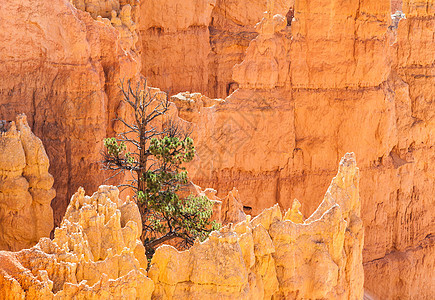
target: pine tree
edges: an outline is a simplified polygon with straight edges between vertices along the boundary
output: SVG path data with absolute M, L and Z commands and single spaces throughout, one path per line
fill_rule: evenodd
M 133 180 L 119 186 L 133 189 L 142 218 L 143 229 L 141 239 L 146 249 L 148 256 L 152 256 L 156 248 L 164 242 L 175 239 L 179 247 L 184 248 L 191 246 L 196 238 L 204 240 L 210 232 L 219 228 L 221 224 L 211 221 L 213 203 L 208 198 L 191 195 L 184 197 L 180 196 L 180 192 L 188 183 L 187 171 L 183 165 L 191 161 L 195 155 L 194 141 L 172 120 L 163 121 L 166 117 L 170 103 L 167 93 L 153 95 L 145 83 L 141 89 L 138 85 L 134 91 L 129 81 L 127 87 L 121 86 L 124 101 L 134 112 L 134 120 L 130 123 L 117 115 L 117 119 L 125 126 L 126 130 L 115 137 L 104 139 L 103 165 L 107 169 L 120 173 L 131 172 Z

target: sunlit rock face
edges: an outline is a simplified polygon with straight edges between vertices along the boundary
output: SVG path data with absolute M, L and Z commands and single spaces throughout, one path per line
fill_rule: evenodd
M 146 275 L 147 262 L 143 245 L 138 239 L 141 233 L 140 215 L 136 204 L 128 200 L 124 202 L 119 199 L 119 192 L 116 187 L 108 186 L 100 186 L 99 190 L 91 196 L 86 196 L 82 188 L 73 196 L 61 225 L 55 230 L 54 239 L 42 238 L 36 246 L 16 252 L 0 251 L 0 299 L 150 299 L 154 284 Z
M 120 40 L 120 45 L 123 50 L 129 52 L 134 56 L 136 51 L 137 51 L 136 44 L 138 42 L 137 25 L 139 14 L 139 0 L 71 0 L 74 6 L 78 9 L 87 12 L 95 19 L 117 29 Z
M 266 1 L 141 1 L 139 13 L 137 0 L 55 0 L 47 1 L 11 0 L 0 2 L 0 21 L 3 26 L 0 32 L 0 119 L 11 121 L 15 114 L 26 112 L 31 129 L 42 139 L 51 162 L 50 172 L 54 177 L 57 196 L 52 203 L 55 224 L 59 225 L 71 196 L 80 185 L 92 191 L 109 175 L 102 173 L 99 163 L 102 138 L 113 135 L 112 118 L 123 109 L 119 104 L 118 80 L 137 77 L 139 68 L 155 86 L 175 93 L 180 91 L 203 92 L 205 96 L 187 93 L 176 98 L 181 99 L 180 116 L 192 122 L 198 157 L 190 171 L 192 179 L 201 186 L 214 188 L 221 199 L 236 186 L 242 208 L 247 207 L 255 216 L 276 203 L 286 209 L 292 207 L 294 197 L 301 200 L 301 212 L 309 216 L 317 207 L 342 155 L 348 151 L 356 152 L 361 172 L 362 219 L 366 229 L 364 255 L 367 292 L 379 298 L 435 298 L 430 272 L 434 267 L 433 197 L 435 193 L 434 130 L 434 3 L 429 0 L 382 1 L 367 0 L 357 1 L 313 0 L 275 1 L 272 6 Z M 266 11 L 286 17 L 288 25 L 266 36 L 257 26 Z M 391 21 L 391 9 L 401 7 L 405 17 L 396 22 Z M 141 33 L 137 40 L 133 32 L 136 25 Z M 234 91 L 232 95 L 223 100 L 210 100 L 214 97 L 225 97 Z M 290 218 L 300 222 L 297 212 Z
M 294 222 L 288 212 L 283 216 L 278 205 L 265 210 L 252 220 L 249 215 L 244 221 L 235 224 L 231 223 L 217 232 L 213 232 L 209 239 L 201 243 L 197 243 L 189 250 L 180 252 L 171 246 L 162 246 L 158 248 L 152 260 L 149 275 L 155 284 L 153 299 L 192 299 L 196 298 L 219 299 L 284 299 L 362 299 L 364 277 L 362 265 L 362 252 L 364 233 L 360 217 L 359 174 L 353 153 L 344 155 L 337 176 L 333 179 L 323 201 L 311 217 L 301 222 Z M 294 207 L 293 213 L 300 215 Z
M 123 50 L 119 33 L 113 26 L 102 21 L 96 21 L 88 13 L 75 8 L 68 0 L 12 0 L 0 2 L 0 20 L 2 27 L 0 34 L 0 79 L 0 119 L 10 121 L 16 114 L 25 113 L 33 131 L 43 142 L 51 162 L 50 173 L 54 176 L 57 195 L 52 203 L 55 224 L 59 225 L 72 194 L 81 186 L 95 191 L 107 176 L 102 171 L 99 163 L 103 137 L 113 134 L 112 121 L 121 98 L 118 86 L 120 79 L 126 80 L 138 76 L 139 64 L 138 57 L 131 51 Z
M 158 87 L 165 91 L 167 90 L 171 93 L 183 92 L 187 90 L 206 93 L 208 84 L 208 56 L 211 50 L 209 25 L 211 21 L 211 12 L 217 0 L 151 0 L 149 1 L 141 1 L 139 24 L 142 52 L 142 74 L 148 78 L 151 85 Z
M 25 115 L 19 115 L 13 122 L 0 121 L 0 250 L 18 251 L 24 248 L 28 248 L 36 244 L 40 238 L 49 236 L 53 226 L 53 213 L 50 203 L 56 194 L 53 188 L 53 177 L 48 173 L 49 161 L 41 140 L 33 134 L 29 126 Z
M 249 45 L 247 49 L 245 59 L 241 63 L 234 66 L 233 71 L 233 80 L 238 83 L 240 89 L 272 89 L 276 87 L 284 87 L 288 77 L 288 72 L 290 64 L 289 56 L 290 44 L 287 40 L 288 36 L 283 32 L 287 25 L 287 20 L 284 16 L 278 15 L 274 15 L 270 12 L 265 12 L 264 17 L 255 27 L 259 35 Z
M 192 248 L 181 252 L 168 245 L 159 246 L 152 259 L 148 274 L 144 247 L 139 240 L 141 232 L 141 218 L 137 205 L 128 199 L 123 202 L 119 197 L 119 190 L 112 186 L 102 186 L 91 196 L 85 196 L 85 191 L 81 188 L 73 195 L 61 225 L 55 230 L 54 239 L 42 238 L 36 246 L 16 252 L 0 251 L 0 299 L 194 299 L 204 297 L 208 299 L 362 299 L 364 278 L 362 266 L 362 250 L 364 235 L 360 217 L 359 174 L 353 153 L 349 153 L 341 160 L 338 174 L 332 181 L 322 203 L 311 217 L 305 220 L 298 210 L 297 200 L 292 210 L 283 215 L 278 205 L 265 210 L 253 219 L 238 210 L 237 190 L 232 191 L 223 202 L 220 219 L 231 220 L 244 219 L 237 223 L 229 223 L 219 231 L 214 231 L 205 242 L 196 242 Z M 212 197 L 214 193 L 206 189 L 203 195 Z M 295 215 L 301 216 L 294 223 Z
M 198 107 L 196 114 L 203 117 L 193 119 L 194 127 L 193 134 L 199 156 L 191 170 L 191 176 L 198 185 L 214 187 L 220 196 L 237 186 L 243 206 L 252 208 L 254 216 L 277 202 L 286 209 L 291 207 L 294 198 L 303 199 L 301 210 L 307 216 L 315 210 L 326 186 L 327 178 L 336 172 L 336 165 L 342 155 L 350 150 L 356 153 L 361 171 L 362 218 L 366 229 L 364 256 L 365 265 L 370 274 L 366 284 L 366 289 L 378 298 L 407 296 L 433 298 L 435 291 L 426 270 L 434 267 L 434 260 L 429 253 L 433 247 L 433 230 L 434 158 L 433 154 L 435 122 L 434 113 L 434 15 L 432 1 L 404 1 L 402 6 L 405 17 L 396 23 L 392 22 L 389 2 L 355 1 L 342 5 L 335 1 L 296 1 L 291 25 L 269 36 L 260 32 L 252 39 L 242 62 L 232 68 L 233 78 L 239 88 L 221 102 L 209 107 Z M 285 78 L 279 74 L 289 65 Z M 402 258 L 400 272 L 394 272 Z
M 394 58 L 393 81 L 392 87 L 395 93 L 395 109 L 397 124 L 397 143 L 390 156 L 389 160 L 381 165 L 390 164 L 389 168 L 381 167 L 385 175 L 372 173 L 365 186 L 371 185 L 373 181 L 378 182 L 378 186 L 391 186 L 389 196 L 381 189 L 371 189 L 375 202 L 368 201 L 367 206 L 372 205 L 371 209 L 362 209 L 370 214 L 370 223 L 366 221 L 366 233 L 368 248 L 365 265 L 366 277 L 366 288 L 380 299 L 433 299 L 435 295 L 435 286 L 433 282 L 433 271 L 435 267 L 435 238 L 434 218 L 435 170 L 434 141 L 435 125 L 435 35 L 435 2 L 428 0 L 405 0 L 401 3 L 405 19 L 401 19 L 396 30 L 394 48 L 397 54 Z M 388 173 L 388 177 L 382 178 Z

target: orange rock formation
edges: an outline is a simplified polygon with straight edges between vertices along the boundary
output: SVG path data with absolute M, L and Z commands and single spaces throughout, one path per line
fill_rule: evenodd
M 371 215 L 366 222 L 367 250 L 365 254 L 366 288 L 381 299 L 431 299 L 435 297 L 434 271 L 435 267 L 435 225 L 433 208 L 435 189 L 435 142 L 434 138 L 435 128 L 435 3 L 430 0 L 404 0 L 403 9 L 406 19 L 401 20 L 395 33 L 396 42 L 393 49 L 398 54 L 394 58 L 391 85 L 394 92 L 396 125 L 395 144 L 388 157 L 383 157 L 379 165 L 380 171 L 372 170 L 365 182 L 363 188 L 372 186 L 367 197 L 367 206 L 373 206 L 364 210 Z
M 244 53 L 250 42 L 257 34 L 254 28 L 256 24 L 262 17 L 264 12 L 268 10 L 285 16 L 294 3 L 294 0 L 280 0 L 270 5 L 266 0 L 242 1 L 209 0 L 205 1 L 191 0 L 187 1 L 183 0 L 172 1 L 152 0 L 141 2 L 141 11 L 139 20 L 142 43 L 142 74 L 148 78 L 151 84 L 165 90 L 175 93 L 187 91 L 198 92 L 214 97 L 225 97 L 235 88 L 235 83 L 232 79 L 232 66 L 243 61 Z
M 244 89 L 272 89 L 276 87 L 283 87 L 288 79 L 288 71 L 290 62 L 287 58 L 289 57 L 289 44 L 286 40 L 286 35 L 279 33 L 287 27 L 287 21 L 284 16 L 278 15 L 273 16 L 271 12 L 266 12 L 264 17 L 256 26 L 259 36 L 252 41 L 247 49 L 246 56 L 242 63 L 233 67 L 233 78 L 238 84 L 239 88 Z
M 149 275 L 156 285 L 152 299 L 191 299 L 195 298 L 220 299 L 272 299 L 311 299 L 363 299 L 363 274 L 362 261 L 363 229 L 360 217 L 360 204 L 358 187 L 359 175 L 353 154 L 346 154 L 340 163 L 338 174 L 333 180 L 321 204 L 311 217 L 301 223 L 296 223 L 282 215 L 278 205 L 264 211 L 251 220 L 249 216 L 243 221 L 235 225 L 231 224 L 217 232 L 213 232 L 208 240 L 202 243 L 196 243 L 190 250 L 180 252 L 171 246 L 163 246 L 158 248 L 152 260 Z
M 208 63 L 207 57 L 211 49 L 209 42 L 210 35 L 208 26 L 211 19 L 211 11 L 217 0 L 151 0 L 141 2 L 139 25 L 142 42 L 142 74 L 149 79 L 151 84 L 162 83 L 158 87 L 164 90 L 170 89 L 173 93 L 185 91 L 184 87 L 189 86 L 196 91 L 207 92 L 208 79 L 207 75 Z M 175 74 L 184 74 L 180 76 L 172 76 Z M 168 59 L 170 57 L 175 59 Z
M 56 193 L 53 187 L 53 177 L 48 173 L 49 161 L 41 140 L 31 132 L 25 115 L 18 115 L 15 122 L 0 122 L 0 250 L 6 250 L 15 251 L 33 246 L 43 237 L 48 237 L 53 227 L 53 212 L 50 204 Z
M 138 75 L 139 62 L 137 55 L 131 51 L 124 51 L 121 46 L 119 34 L 111 25 L 94 21 L 89 14 L 76 9 L 71 5 L 69 0 L 32 1 L 28 0 L 0 1 L 0 20 L 2 27 L 0 34 L 0 61 L 0 119 L 11 120 L 10 117 L 22 112 L 27 114 L 31 128 L 42 140 L 52 163 L 50 171 L 55 178 L 54 186 L 58 194 L 53 202 L 55 225 L 60 223 L 71 196 L 79 186 L 94 190 L 108 176 L 101 171 L 99 163 L 103 137 L 113 134 L 112 120 L 120 99 L 118 85 L 121 79 L 129 79 Z
M 277 202 L 284 208 L 290 208 L 293 198 L 314 200 L 303 201 L 302 210 L 307 215 L 318 205 L 316 201 L 325 187 L 322 183 L 335 169 L 334 164 L 343 153 L 352 149 L 358 155 L 361 168 L 362 204 L 362 218 L 366 227 L 365 265 L 370 274 L 366 282 L 366 289 L 376 297 L 385 298 L 406 296 L 430 299 L 434 297 L 435 291 L 427 270 L 435 268 L 433 255 L 434 239 L 433 213 L 434 175 L 433 135 L 435 130 L 434 105 L 434 11 L 432 1 L 410 1 L 402 3 L 406 19 L 399 20 L 397 29 L 391 22 L 389 2 L 368 1 L 350 2 L 344 7 L 336 1 L 313 1 L 295 1 L 292 25 L 272 35 L 262 32 L 249 44 L 244 61 L 233 68 L 233 75 L 241 87 L 223 101 L 210 107 L 190 104 L 198 110 L 190 113 L 203 116 L 194 120 L 194 138 L 198 151 L 198 159 L 191 169 L 193 180 L 202 186 L 210 186 L 222 193 L 237 185 L 244 206 L 252 207 L 254 215 Z M 287 78 L 280 80 L 280 66 L 286 66 L 290 60 Z M 407 257 L 396 273 L 399 257 Z M 287 53 L 278 49 L 289 49 Z
M 82 188 L 73 196 L 65 216 L 59 228 L 55 230 L 54 239 L 42 238 L 36 246 L 16 252 L 0 251 L 0 298 L 5 300 L 14 299 L 150 299 L 154 284 L 146 275 L 147 262 L 143 245 L 138 239 L 141 233 L 140 213 L 136 205 L 132 201 L 123 202 L 118 198 L 119 192 L 117 188 L 109 186 L 101 186 L 98 191 L 91 196 L 85 196 Z
M 212 100 L 202 95 L 185 93 L 177 96 L 181 116 L 194 123 L 194 137 L 199 155 L 190 172 L 195 182 L 216 189 L 220 197 L 236 185 L 244 207 L 251 208 L 254 215 L 278 202 L 285 209 L 292 207 L 294 198 L 303 199 L 301 210 L 307 216 L 316 208 L 330 176 L 334 175 L 339 158 L 347 151 L 354 151 L 358 157 L 361 174 L 362 219 L 366 229 L 364 255 L 366 275 L 365 287 L 370 295 L 381 298 L 435 298 L 435 290 L 430 275 L 435 268 L 433 207 L 435 190 L 434 148 L 435 114 L 434 40 L 435 12 L 433 0 L 412 0 L 394 1 L 393 7 L 401 7 L 406 17 L 392 23 L 390 1 L 363 0 L 359 1 L 316 0 L 276 1 L 244 1 L 214 0 L 202 1 L 142 1 L 139 12 L 134 12 L 134 3 L 119 1 L 119 7 L 131 5 L 131 21 L 139 25 L 140 36 L 138 43 L 122 42 L 120 30 L 134 24 L 120 17 L 116 1 L 72 1 L 78 3 L 97 3 L 99 15 L 107 18 L 110 4 L 115 5 L 114 26 L 120 25 L 117 31 L 103 19 L 95 21 L 88 14 L 74 8 L 68 0 L 0 1 L 1 42 L 0 51 L 0 120 L 22 112 L 28 113 L 30 127 L 43 140 L 52 163 L 50 171 L 54 176 L 58 196 L 53 202 L 55 222 L 59 224 L 70 195 L 81 185 L 92 190 L 106 177 L 98 165 L 102 138 L 113 133 L 111 121 L 119 108 L 119 91 L 116 86 L 120 79 L 135 78 L 140 68 L 150 82 L 164 90 L 202 92 L 211 97 L 224 97 L 238 87 L 242 87 L 224 100 Z M 271 32 L 266 25 L 273 24 L 276 12 L 287 17 L 287 25 L 282 31 L 278 25 Z M 274 12 L 254 29 L 266 10 Z M 141 50 L 142 65 L 137 59 Z
M 56 228 L 54 240 L 42 238 L 34 248 L 13 252 L 0 251 L 0 298 L 5 299 L 37 298 L 52 299 L 190 299 L 203 297 L 210 299 L 313 299 L 323 298 L 361 299 L 363 294 L 362 246 L 364 234 L 360 217 L 359 174 L 353 154 L 346 154 L 341 161 L 337 176 L 333 179 L 322 203 L 313 215 L 303 222 L 296 223 L 282 214 L 278 205 L 264 211 L 252 220 L 250 216 L 243 215 L 244 220 L 235 224 L 231 223 L 219 231 L 213 232 L 208 240 L 196 244 L 189 250 L 180 252 L 171 246 L 164 245 L 158 248 L 152 259 L 148 279 L 146 269 L 146 260 L 144 247 L 139 240 L 141 219 L 137 206 L 132 201 L 121 202 L 117 188 L 103 185 L 91 197 L 85 196 L 82 188 L 73 196 L 60 227 Z M 225 216 L 231 215 L 231 204 L 223 205 Z M 235 203 L 236 192 L 234 190 L 228 201 Z

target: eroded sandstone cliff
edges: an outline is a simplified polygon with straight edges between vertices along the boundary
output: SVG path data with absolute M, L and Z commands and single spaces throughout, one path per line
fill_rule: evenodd
M 152 260 L 149 275 L 156 285 L 152 299 L 194 299 L 198 298 L 215 299 L 272 299 L 311 299 L 362 299 L 364 275 L 362 265 L 363 229 L 360 217 L 359 182 L 359 174 L 353 154 L 346 154 L 341 161 L 337 176 L 333 179 L 323 201 L 311 217 L 304 221 L 292 219 L 292 214 L 286 213 L 284 218 L 278 205 L 265 210 L 252 220 L 249 215 L 243 222 L 235 224 L 231 223 L 218 232 L 213 232 L 208 240 L 202 243 L 196 243 L 190 250 L 180 252 L 168 245 L 158 248 Z
M 147 0 L 141 2 L 141 11 L 139 19 L 142 42 L 142 74 L 148 78 L 151 84 L 165 90 L 175 93 L 187 91 L 203 93 L 211 97 L 225 97 L 238 86 L 232 78 L 232 67 L 243 60 L 245 53 L 250 41 L 258 35 L 254 27 L 261 19 L 264 11 L 270 11 L 274 14 L 278 13 L 285 16 L 294 4 L 294 0 L 269 1 L 265 0 L 245 1 L 209 0 L 205 1 L 199 0 L 181 0 L 175 1 Z
M 143 245 L 138 239 L 141 233 L 141 223 L 139 211 L 136 205 L 130 201 L 122 202 L 119 198 L 119 192 L 117 188 L 109 186 L 100 186 L 99 190 L 90 197 L 86 196 L 82 188 L 73 196 L 61 225 L 55 230 L 54 239 L 42 238 L 36 246 L 16 252 L 0 251 L 0 298 L 5 300 L 16 299 L 150 299 L 154 284 L 146 275 L 147 262 Z
M 25 115 L 18 115 L 15 122 L 0 121 L 0 250 L 6 250 L 15 251 L 30 247 L 36 244 L 40 238 L 49 236 L 53 226 L 53 212 L 50 204 L 56 194 L 53 188 L 53 176 L 48 172 L 49 162 L 47 155 L 40 139 L 33 134 L 29 126 Z
M 142 1 L 139 18 L 143 64 L 142 71 L 161 89 L 204 91 L 210 96 L 225 96 L 241 84 L 243 88 L 224 100 L 215 100 L 199 95 L 181 97 L 183 118 L 189 116 L 196 127 L 193 133 L 198 151 L 198 160 L 190 172 L 200 186 L 212 186 L 223 195 L 234 186 L 238 187 L 244 206 L 256 214 L 278 202 L 282 207 L 289 208 L 294 198 L 303 199 L 301 210 L 307 216 L 314 210 L 326 187 L 327 178 L 335 173 L 337 160 L 347 151 L 356 151 L 361 169 L 362 219 L 367 229 L 364 257 L 367 274 L 366 287 L 371 293 L 382 298 L 407 297 L 434 298 L 435 289 L 430 281 L 433 268 L 434 221 L 431 209 L 434 203 L 434 58 L 434 1 L 425 0 L 394 1 L 394 7 L 402 7 L 406 17 L 396 24 L 390 22 L 390 1 L 325 1 L 276 1 L 274 10 L 283 16 L 287 13 L 287 26 L 281 31 L 263 37 L 253 28 L 268 7 L 265 1 L 212 1 L 200 2 L 201 11 L 196 13 L 197 2 L 183 1 L 172 7 L 168 1 Z M 43 140 L 52 163 L 50 171 L 55 177 L 58 196 L 53 203 L 56 224 L 59 224 L 69 198 L 79 185 L 92 190 L 105 178 L 98 165 L 102 138 L 113 133 L 111 122 L 119 102 L 117 84 L 120 78 L 131 78 L 137 75 L 139 63 L 134 51 L 124 51 L 119 34 L 105 20 L 95 21 L 88 14 L 75 9 L 68 1 L 12 1 L 0 2 L 0 20 L 4 27 L 0 34 L 0 76 L 0 119 L 7 119 L 16 113 L 27 112 L 31 129 Z M 117 12 L 113 23 L 125 27 L 117 9 L 131 1 L 74 1 L 83 3 L 106 17 L 111 8 Z M 288 65 L 284 86 L 277 70 L 283 73 Z M 168 19 L 161 7 L 170 8 Z M 234 65 L 239 64 L 234 74 L 238 82 L 232 78 Z
M 99 163 L 102 139 L 113 132 L 112 120 L 120 99 L 118 85 L 121 79 L 127 80 L 138 75 L 139 63 L 137 55 L 131 51 L 125 51 L 121 46 L 119 32 L 110 25 L 92 19 L 88 13 L 78 10 L 67 0 L 36 1 L 24 0 L 0 1 L 0 22 L 2 26 L 0 33 L 0 78 L 0 119 L 9 120 L 18 113 L 26 113 L 30 126 L 37 136 L 41 137 L 51 162 L 50 172 L 56 178 L 54 186 L 58 194 L 53 202 L 55 225 L 60 223 L 71 196 L 80 186 L 93 190 L 107 177 L 101 170 Z
M 36 246 L 16 252 L 0 251 L 0 298 L 5 299 L 194 299 L 317 299 L 322 298 L 361 299 L 363 294 L 362 250 L 364 233 L 360 216 L 359 173 L 353 152 L 343 156 L 337 175 L 332 181 L 321 204 L 311 217 L 305 220 L 294 217 L 301 214 L 296 206 L 283 216 L 278 204 L 264 211 L 253 219 L 243 214 L 237 216 L 230 207 L 238 201 L 230 198 L 224 202 L 222 214 L 228 220 L 244 219 L 236 224 L 232 223 L 215 232 L 204 242 L 196 242 L 191 249 L 180 252 L 171 246 L 165 245 L 158 248 L 152 259 L 148 278 L 145 270 L 147 263 L 144 247 L 138 239 L 141 232 L 139 211 L 134 201 L 120 201 L 118 188 L 110 186 L 100 186 L 99 190 L 91 196 L 86 196 L 82 188 L 73 196 L 60 227 L 55 229 L 55 239 L 42 238 Z M 237 192 L 233 191 L 230 197 L 236 197 Z
M 210 107 L 198 107 L 196 114 L 203 116 L 194 121 L 194 138 L 198 151 L 198 159 L 191 171 L 192 179 L 202 186 L 211 186 L 222 193 L 237 185 L 244 206 L 252 208 L 254 215 L 277 202 L 289 209 L 293 198 L 304 199 L 301 210 L 307 215 L 313 211 L 322 192 L 326 187 L 322 182 L 335 171 L 335 163 L 343 153 L 352 149 L 358 156 L 361 169 L 362 203 L 362 218 L 366 227 L 366 240 L 364 254 L 366 270 L 370 273 L 366 285 L 368 291 L 380 298 L 411 297 L 433 298 L 435 290 L 427 270 L 435 267 L 431 252 L 433 248 L 434 218 L 432 210 L 434 189 L 434 85 L 434 17 L 432 1 L 404 1 L 403 8 L 406 18 L 399 21 L 397 29 L 391 21 L 389 1 L 351 1 L 344 6 L 335 1 L 296 1 L 292 25 L 272 34 L 262 32 L 249 44 L 244 61 L 233 68 L 233 75 L 241 87 L 224 100 Z M 256 28 L 273 23 L 274 18 L 269 15 Z M 398 257 L 407 257 L 398 271 Z
M 366 288 L 382 299 L 431 299 L 435 297 L 434 271 L 435 267 L 435 222 L 433 209 L 435 190 L 435 142 L 434 138 L 435 126 L 435 2 L 428 0 L 405 0 L 402 8 L 406 18 L 401 20 L 395 33 L 396 42 L 394 46 L 393 67 L 390 86 L 394 92 L 395 114 L 396 124 L 395 145 L 388 156 L 384 156 L 379 164 L 381 173 L 375 174 L 376 170 L 366 179 L 362 178 L 368 188 L 374 182 L 379 183 L 369 193 L 374 196 L 368 198 L 368 204 L 375 206 L 365 211 L 371 215 L 370 222 L 365 222 L 367 229 L 367 250 L 365 254 Z
M 142 41 L 142 74 L 150 80 L 150 84 L 173 93 L 185 91 L 187 86 L 192 90 L 198 92 L 206 92 L 208 83 L 208 56 L 211 50 L 209 41 L 210 35 L 208 26 L 211 20 L 211 12 L 217 0 L 175 0 L 150 0 L 141 2 L 141 6 L 139 22 L 140 33 Z

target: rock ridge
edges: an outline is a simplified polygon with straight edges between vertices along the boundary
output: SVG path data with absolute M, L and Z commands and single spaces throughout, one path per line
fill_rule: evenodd
M 125 202 L 119 199 L 119 190 L 112 186 L 102 186 L 91 196 L 85 196 L 85 191 L 81 187 L 73 196 L 60 226 L 55 231 L 53 240 L 42 238 L 36 246 L 16 252 L 0 251 L 0 298 L 5 299 L 101 299 L 189 299 L 203 297 L 210 299 L 316 299 L 323 298 L 362 299 L 363 285 L 362 252 L 364 233 L 360 216 L 359 173 L 353 153 L 347 153 L 341 161 L 337 176 L 333 179 L 321 205 L 311 217 L 305 220 L 299 210 L 300 203 L 295 199 L 293 208 L 283 215 L 278 205 L 265 210 L 255 218 L 233 209 L 239 207 L 237 191 L 233 191 L 223 207 L 222 215 L 237 223 L 229 223 L 219 231 L 214 231 L 205 242 L 197 242 L 188 250 L 180 251 L 169 245 L 160 246 L 152 258 L 149 272 L 145 271 L 147 264 L 144 247 L 139 240 L 141 217 L 135 203 L 128 198 Z M 209 198 L 216 193 L 207 189 L 202 192 Z
M 15 121 L 0 121 L 0 250 L 17 251 L 24 248 L 28 248 L 37 243 L 40 238 L 49 236 L 54 224 L 52 209 L 50 205 L 56 193 L 52 186 L 54 181 L 53 177 L 49 172 L 49 159 L 40 139 L 33 134 L 27 122 L 27 118 L 25 114 L 17 116 Z

